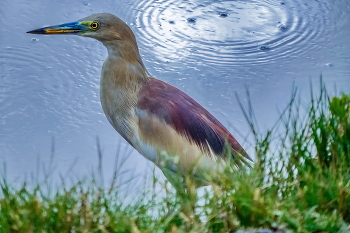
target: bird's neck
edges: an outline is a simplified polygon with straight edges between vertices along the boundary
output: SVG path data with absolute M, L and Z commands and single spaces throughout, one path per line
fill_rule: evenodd
M 100 87 L 101 103 L 104 111 L 109 121 L 124 138 L 128 138 L 127 134 L 129 122 L 132 117 L 134 109 L 136 105 L 139 91 L 148 80 L 152 79 L 145 68 L 140 56 L 136 45 L 128 44 L 110 44 L 104 43 L 108 50 L 108 56 L 103 65 Z
M 106 47 L 108 51 L 108 56 L 106 60 L 103 65 L 102 73 L 101 77 L 104 84 L 117 89 L 124 89 L 129 93 L 133 93 L 137 92 L 138 86 L 142 87 L 144 83 L 151 79 L 150 75 L 147 71 L 143 63 L 140 55 L 138 49 L 136 42 L 128 41 L 125 42 L 121 41 L 112 41 L 110 42 L 105 42 L 103 43 Z
M 140 82 L 149 80 L 150 76 L 145 67 L 142 60 L 137 46 L 136 41 L 112 41 L 108 42 L 103 42 L 108 51 L 108 57 L 104 65 L 103 70 L 107 72 L 112 72 L 116 82 L 121 82 L 125 84 L 125 82 Z

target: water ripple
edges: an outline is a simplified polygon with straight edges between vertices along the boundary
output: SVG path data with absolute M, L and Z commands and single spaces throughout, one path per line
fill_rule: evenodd
M 76 125 L 74 119 L 69 119 L 72 115 L 82 120 L 91 110 L 91 106 L 98 105 L 87 100 L 87 96 L 96 96 L 97 89 L 96 84 L 99 76 L 92 80 L 88 79 L 93 74 L 98 73 L 96 65 L 96 59 L 86 60 L 82 60 L 80 53 L 90 54 L 89 48 L 81 48 L 81 44 L 77 42 L 71 47 L 63 45 L 70 42 L 53 37 L 42 40 L 34 38 L 30 41 L 31 46 L 19 43 L 15 47 L 9 46 L 4 49 L 4 53 L 0 54 L 0 64 L 5 60 L 7 65 L 4 68 L 0 76 L 6 77 L 0 87 L 0 110 L 3 114 L 1 118 L 6 119 L 14 114 L 26 116 L 30 113 L 34 116 L 43 118 L 46 116 L 39 116 L 40 111 L 44 111 L 50 112 L 54 115 L 64 117 L 66 121 L 72 122 L 72 125 Z M 85 93 L 77 92 L 77 88 L 82 89 L 87 89 Z M 76 111 L 77 108 L 88 109 L 85 111 Z M 43 49 L 48 52 L 43 54 Z M 41 47 L 37 51 L 35 47 Z M 66 106 L 63 109 L 58 106 Z M 37 103 L 35 106 L 31 103 Z M 21 105 L 25 107 L 17 107 Z
M 186 62 L 204 61 L 208 65 L 213 64 L 237 66 L 249 64 L 264 64 L 271 61 L 287 59 L 291 61 L 319 47 L 321 43 L 313 43 L 314 39 L 323 34 L 328 22 L 326 14 L 318 14 L 325 11 L 328 6 L 320 3 L 306 4 L 295 1 L 275 1 L 271 0 L 259 1 L 233 1 L 223 0 L 219 1 L 209 0 L 205 1 L 191 0 L 184 1 L 172 0 L 165 1 L 149 0 L 144 0 L 134 4 L 130 11 L 136 9 L 135 18 L 133 24 L 138 28 L 139 42 L 150 48 L 148 52 L 152 53 L 159 59 L 163 61 L 176 60 Z

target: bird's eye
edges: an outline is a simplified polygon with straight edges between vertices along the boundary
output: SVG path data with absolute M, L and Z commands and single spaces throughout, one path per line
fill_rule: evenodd
M 99 27 L 99 23 L 95 22 L 92 22 L 90 25 L 91 28 L 94 29 L 98 29 Z

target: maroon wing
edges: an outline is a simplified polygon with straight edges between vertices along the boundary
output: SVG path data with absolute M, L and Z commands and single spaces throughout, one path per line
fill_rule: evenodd
M 218 156 L 222 158 L 225 157 L 225 150 L 228 142 L 231 148 L 233 159 L 238 153 L 251 161 L 251 159 L 234 137 L 230 133 L 215 117 L 188 95 L 171 85 L 156 79 L 151 79 L 144 85 L 140 91 L 138 99 L 137 108 L 155 116 L 162 121 L 174 128 L 180 135 L 185 135 L 188 140 L 195 143 L 204 151 L 208 152 L 211 150 Z

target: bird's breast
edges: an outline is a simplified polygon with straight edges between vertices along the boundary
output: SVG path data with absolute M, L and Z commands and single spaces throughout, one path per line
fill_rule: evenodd
M 124 60 L 113 54 L 108 56 L 108 57 L 104 63 L 102 70 L 100 84 L 100 96 L 102 108 L 107 118 L 114 128 L 130 143 L 131 143 L 134 137 L 134 131 L 133 127 L 134 123 L 137 119 L 135 117 L 134 111 L 137 101 L 138 92 L 141 87 L 140 76 L 141 74 L 136 71 L 135 65 L 124 61 Z

